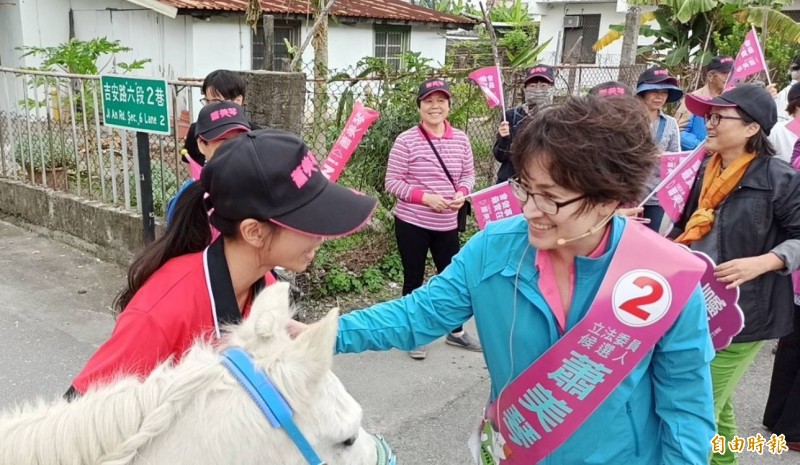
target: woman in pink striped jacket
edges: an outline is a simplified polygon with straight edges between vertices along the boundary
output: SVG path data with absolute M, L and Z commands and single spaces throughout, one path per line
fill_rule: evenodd
M 457 228 L 457 212 L 474 186 L 475 174 L 472 150 L 468 136 L 462 131 L 452 128 L 447 120 L 452 96 L 447 82 L 441 79 L 430 79 L 420 85 L 417 100 L 421 123 L 399 135 L 395 141 L 389 156 L 385 185 L 386 190 L 397 197 L 395 212 L 395 233 L 404 272 L 403 295 L 408 294 L 423 284 L 427 254 L 430 249 L 438 274 L 445 269 L 459 249 L 459 240 Z M 482 351 L 479 342 L 459 326 L 446 336 L 446 343 L 473 351 Z M 408 354 L 415 359 L 425 359 L 426 347 L 419 347 Z

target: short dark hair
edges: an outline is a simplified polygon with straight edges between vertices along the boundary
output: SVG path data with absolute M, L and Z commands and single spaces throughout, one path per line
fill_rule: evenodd
M 238 73 L 228 70 L 221 69 L 213 71 L 206 76 L 203 82 L 201 91 L 205 95 L 209 87 L 213 87 L 225 100 L 232 100 L 239 96 L 245 97 L 245 82 Z
M 567 189 L 584 194 L 586 198 L 581 212 L 601 203 L 617 201 L 621 204 L 632 204 L 641 200 L 645 193 L 645 186 L 656 166 L 658 152 L 651 133 L 650 122 L 644 107 L 637 98 L 626 96 L 611 99 L 589 95 L 571 98 L 561 104 L 545 107 L 532 114 L 519 137 L 514 140 L 512 151 L 513 163 L 519 173 L 524 175 L 524 169 L 535 159 L 540 159 L 547 168 L 554 182 Z
M 794 115 L 794 114 L 798 107 L 800 107 L 800 97 L 796 98 L 796 99 L 789 101 L 787 106 L 786 111 L 789 115 Z
M 749 138 L 745 146 L 745 151 L 749 153 L 754 153 L 758 156 L 772 156 L 776 155 L 776 151 L 763 128 L 759 128 L 759 132 Z M 738 107 L 734 107 L 736 111 L 742 119 L 742 123 L 746 125 L 748 124 L 757 123 L 751 116 Z

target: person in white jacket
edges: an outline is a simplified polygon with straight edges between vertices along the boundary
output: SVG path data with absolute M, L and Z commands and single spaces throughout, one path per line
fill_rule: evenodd
M 789 92 L 793 84 L 800 82 L 800 53 L 794 59 L 790 65 L 789 70 L 791 81 L 786 87 L 779 92 L 776 98 L 776 103 L 778 111 L 778 123 L 784 123 L 793 119 L 794 117 L 785 111 L 789 102 Z

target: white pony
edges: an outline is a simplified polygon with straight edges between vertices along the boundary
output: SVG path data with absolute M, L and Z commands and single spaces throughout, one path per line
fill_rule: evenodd
M 308 463 L 284 430 L 273 428 L 247 393 L 220 362 L 219 349 L 199 341 L 177 366 L 164 363 L 142 382 L 132 377 L 122 378 L 69 403 L 63 400 L 20 408 L 13 412 L 0 414 L 0 465 L 125 465 L 175 465 L 179 464 L 208 465 L 303 465 Z M 254 365 L 266 373 L 294 411 L 293 419 L 319 457 L 329 465 L 382 465 L 387 462 L 385 444 L 361 429 L 362 410 L 331 371 L 334 346 L 338 328 L 338 310 L 333 310 L 293 341 L 286 332 L 286 324 L 291 315 L 288 284 L 279 283 L 269 287 L 255 300 L 250 317 L 239 326 L 233 328 L 220 347 L 241 347 L 251 354 Z

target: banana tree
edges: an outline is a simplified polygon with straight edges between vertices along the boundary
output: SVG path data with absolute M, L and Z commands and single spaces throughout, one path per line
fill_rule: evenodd
M 696 68 L 707 63 L 717 51 L 711 39 L 713 34 L 725 36 L 730 33 L 735 25 L 741 22 L 749 22 L 768 32 L 771 37 L 776 36 L 787 42 L 800 43 L 800 26 L 779 10 L 792 0 L 629 0 L 629 4 L 656 6 L 656 10 L 652 14 L 652 19 L 658 25 L 644 24 L 640 27 L 640 35 L 654 39 L 653 44 L 638 48 L 638 53 L 650 61 L 660 62 L 678 74 L 686 74 L 692 67 Z M 621 37 L 624 25 L 612 25 L 610 33 L 602 37 L 595 45 L 596 50 L 601 49 Z

